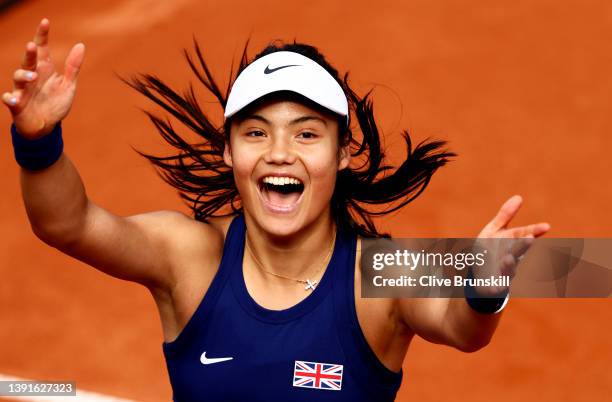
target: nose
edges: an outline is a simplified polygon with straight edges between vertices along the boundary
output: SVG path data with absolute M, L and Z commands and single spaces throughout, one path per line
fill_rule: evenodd
M 291 145 L 287 139 L 280 136 L 276 136 L 271 142 L 268 151 L 265 153 L 264 160 L 266 163 L 275 164 L 292 164 L 296 161 L 296 157 Z

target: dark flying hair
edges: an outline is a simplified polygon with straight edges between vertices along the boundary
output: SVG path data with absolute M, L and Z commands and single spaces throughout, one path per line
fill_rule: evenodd
M 268 54 L 279 51 L 292 51 L 310 58 L 327 70 L 341 86 L 347 97 L 352 120 L 356 119 L 360 135 L 356 139 L 350 126 L 340 125 L 339 144 L 348 144 L 354 161 L 358 164 L 339 171 L 331 201 L 332 214 L 339 229 L 350 230 L 364 237 L 389 237 L 378 232 L 371 217 L 386 215 L 400 209 L 420 195 L 428 184 L 434 172 L 456 155 L 444 149 L 445 141 L 421 141 L 414 149 L 408 131 L 402 132 L 406 148 L 406 157 L 399 167 L 395 168 L 384 163 L 385 156 L 381 144 L 379 131 L 374 118 L 373 104 L 370 91 L 362 97 L 356 94 L 349 86 L 347 72 L 341 79 L 337 70 L 331 66 L 317 48 L 299 42 L 287 43 L 276 41 L 267 46 L 250 61 L 247 54 L 247 40 L 236 73 L 232 62 L 227 88 L 221 90 L 211 73 L 198 44 L 194 39 L 194 55 L 184 49 L 184 55 L 192 71 L 200 82 L 224 109 L 231 86 L 240 72 L 253 61 Z M 181 197 L 191 209 L 196 220 L 207 222 L 208 217 L 232 215 L 242 210 L 239 194 L 235 185 L 232 170 L 223 162 L 223 152 L 231 120 L 217 126 L 198 103 L 194 88 L 191 84 L 181 93 L 176 92 L 154 75 L 142 74 L 125 82 L 158 105 L 200 138 L 198 143 L 190 143 L 177 133 L 168 117 L 163 118 L 145 111 L 164 140 L 178 150 L 178 154 L 164 157 L 151 155 L 135 150 L 157 167 L 157 171 L 164 180 L 178 190 Z

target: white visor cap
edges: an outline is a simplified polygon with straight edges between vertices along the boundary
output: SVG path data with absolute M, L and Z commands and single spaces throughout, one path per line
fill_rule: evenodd
M 298 53 L 287 51 L 278 51 L 259 58 L 246 67 L 239 75 L 233 84 L 228 97 L 224 114 L 226 119 L 238 112 L 256 100 L 268 94 L 279 91 L 292 91 L 305 97 L 331 111 L 346 117 L 348 123 L 348 103 L 345 95 L 340 85 L 324 68 L 314 61 Z

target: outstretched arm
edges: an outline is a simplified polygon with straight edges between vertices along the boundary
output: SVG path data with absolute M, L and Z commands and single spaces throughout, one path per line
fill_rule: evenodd
M 434 343 L 445 344 L 466 352 L 473 352 L 487 345 L 493 335 L 501 317 L 501 313 L 495 314 L 483 314 L 476 311 L 469 306 L 464 298 L 407 298 L 399 300 L 402 320 L 417 334 L 423 338 Z M 514 276 L 519 258 L 527 251 L 533 239 L 545 234 L 550 228 L 549 223 L 541 223 L 513 228 L 508 228 L 509 223 L 518 211 L 522 203 L 522 198 L 518 196 L 513 196 L 504 203 L 497 214 L 483 229 L 477 237 L 482 238 L 514 238 L 519 239 L 518 246 L 508 251 L 506 255 L 500 256 L 499 274 Z
M 27 42 L 21 66 L 13 74 L 13 90 L 3 94 L 2 99 L 11 112 L 15 127 L 20 136 L 29 141 L 33 141 L 48 135 L 60 121 L 66 117 L 72 105 L 76 89 L 78 74 L 84 58 L 84 44 L 78 44 L 73 47 L 66 59 L 63 74 L 57 71 L 48 46 L 50 22 L 43 18 L 38 27 L 33 41 Z M 83 184 L 78 173 L 64 153 L 56 162 L 45 169 L 34 170 L 22 169 L 20 173 L 23 199 L 32 228 L 36 234 L 53 241 L 54 233 L 65 234 L 81 223 L 86 210 L 88 202 Z
M 155 291 L 170 292 L 174 282 L 171 260 L 177 255 L 190 255 L 190 247 L 186 245 L 189 238 L 200 239 L 199 243 L 208 244 L 206 238 L 212 236 L 210 225 L 203 225 L 177 211 L 160 211 L 125 217 L 118 216 L 93 203 L 87 196 L 84 185 L 76 168 L 64 153 L 55 162 L 45 168 L 33 170 L 26 168 L 21 168 L 20 177 L 23 200 L 33 232 L 44 242 L 112 276 L 141 283 Z M 11 112 L 16 130 L 21 137 L 28 141 L 34 141 L 50 134 L 60 121 L 68 115 L 75 94 L 78 74 L 84 58 L 84 47 L 81 43 L 74 46 L 67 57 L 63 73 L 57 71 L 48 47 L 49 21 L 44 18 L 38 26 L 34 40 L 27 43 L 22 65 L 14 74 L 14 89 L 2 95 L 2 99 Z

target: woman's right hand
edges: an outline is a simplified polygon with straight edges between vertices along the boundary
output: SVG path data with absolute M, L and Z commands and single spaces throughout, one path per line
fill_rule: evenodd
M 51 58 L 48 46 L 49 20 L 45 18 L 40 22 L 33 42 L 28 42 L 22 63 L 21 68 L 15 71 L 13 78 L 14 86 L 12 92 L 3 93 L 2 100 L 8 107 L 13 117 L 13 121 L 19 134 L 28 139 L 35 139 L 50 133 L 58 122 L 65 118 L 71 107 L 75 93 L 78 73 L 83 62 L 85 46 L 81 43 L 75 45 L 67 55 L 63 74 L 58 73 Z

